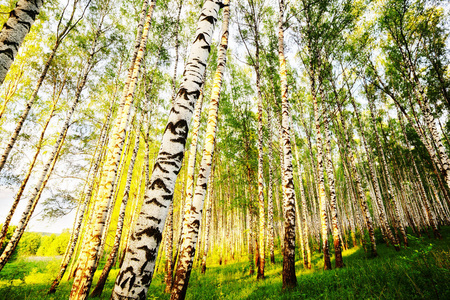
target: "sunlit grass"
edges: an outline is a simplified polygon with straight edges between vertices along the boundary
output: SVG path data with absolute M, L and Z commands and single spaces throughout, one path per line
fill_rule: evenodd
M 378 247 L 379 256 L 374 258 L 361 247 L 351 248 L 343 252 L 345 268 L 323 271 L 323 257 L 321 253 L 313 252 L 312 261 L 312 270 L 304 269 L 301 258 L 297 254 L 296 271 L 298 287 L 290 291 L 282 291 L 282 258 L 280 253 L 276 252 L 276 264 L 271 264 L 268 256 L 266 260 L 265 279 L 256 281 L 256 275 L 249 276 L 248 256 L 235 254 L 235 260 L 219 265 L 217 256 L 210 257 L 206 274 L 201 274 L 198 268 L 193 269 L 186 299 L 409 299 L 450 299 L 450 228 L 442 228 L 444 238 L 439 241 L 432 239 L 410 239 L 410 247 L 397 252 L 392 248 L 380 243 Z M 45 295 L 59 267 L 59 260 L 34 262 L 22 260 L 7 264 L 0 274 L 0 299 L 67 299 L 72 284 L 64 279 L 55 295 Z M 169 299 L 169 295 L 164 293 L 164 275 L 159 273 L 154 276 L 148 295 L 148 299 Z M 118 270 L 113 268 L 101 299 L 109 299 Z M 101 272 L 95 274 L 94 285 Z

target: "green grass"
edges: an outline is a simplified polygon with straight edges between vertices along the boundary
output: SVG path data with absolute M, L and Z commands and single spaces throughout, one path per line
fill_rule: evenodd
M 391 247 L 387 247 L 383 244 L 378 245 L 379 256 L 373 259 L 361 248 L 352 248 L 344 252 L 345 268 L 323 272 L 322 254 L 315 253 L 313 257 L 313 269 L 305 270 L 299 260 L 296 264 L 298 287 L 289 291 L 282 291 L 281 286 L 281 255 L 277 255 L 277 264 L 266 263 L 265 280 L 256 280 L 256 276 L 248 276 L 248 264 L 243 256 L 240 261 L 232 261 L 225 265 L 219 266 L 214 256 L 209 262 L 209 267 L 203 276 L 196 268 L 192 273 L 186 299 L 450 299 L 450 228 L 442 228 L 443 240 L 410 238 L 410 247 L 397 252 Z M 72 282 L 63 281 L 56 294 L 46 295 L 47 290 L 59 267 L 59 260 L 32 262 L 19 259 L 5 267 L 0 273 L 0 299 L 67 299 Z M 169 299 L 169 295 L 164 294 L 163 274 L 155 274 L 147 299 Z M 101 299 L 109 299 L 113 285 L 113 281 L 119 270 L 112 270 Z M 100 271 L 95 274 L 98 278 Z

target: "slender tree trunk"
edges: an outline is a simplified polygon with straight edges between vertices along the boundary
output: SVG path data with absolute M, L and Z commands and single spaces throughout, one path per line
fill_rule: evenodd
M 269 106 L 268 111 L 268 121 L 269 139 L 268 143 L 269 159 L 269 175 L 268 198 L 268 241 L 270 252 L 270 260 L 273 265 L 275 263 L 274 246 L 274 223 L 273 216 L 274 218 L 273 203 L 273 160 L 272 137 L 272 128 L 271 109 Z
M 400 218 L 399 204 L 399 200 L 395 197 L 391 178 L 391 174 L 388 167 L 385 155 L 384 150 L 381 145 L 378 134 L 378 130 L 376 124 L 375 115 L 374 113 L 375 109 L 373 99 L 368 99 L 370 110 L 372 124 L 375 138 L 378 150 L 381 157 L 383 169 L 386 175 L 388 195 L 389 199 L 392 204 L 394 211 L 395 220 L 403 238 L 404 244 L 406 246 L 408 245 L 408 241 L 406 231 Z
M 229 0 L 223 2 L 224 8 L 223 13 L 222 36 L 220 45 L 218 51 L 218 63 L 211 94 L 211 98 L 205 136 L 205 142 L 200 169 L 191 208 L 187 218 L 187 231 L 184 232 L 183 242 L 181 246 L 180 257 L 175 276 L 171 297 L 172 300 L 177 299 L 184 299 L 186 294 L 198 237 L 198 233 L 207 185 L 210 174 L 214 148 L 215 138 L 217 130 L 217 120 L 221 86 L 226 63 L 226 53 L 228 45 L 229 14 L 230 10 Z
M 311 252 L 309 242 L 309 231 L 308 210 L 305 193 L 303 184 L 302 179 L 303 176 L 300 176 L 299 180 L 300 192 L 302 203 L 302 213 L 303 231 L 306 253 L 306 257 L 304 257 L 304 264 L 305 268 L 310 269 L 311 269 Z M 299 174 L 303 173 L 300 169 Z
M 332 229 L 333 241 L 335 252 L 335 267 L 338 268 L 344 267 L 344 262 L 343 262 L 341 246 L 340 237 L 339 223 L 337 210 L 336 195 L 336 191 L 334 175 L 334 169 L 332 161 L 330 135 L 328 125 L 328 119 L 324 123 L 324 128 L 326 143 L 326 150 L 327 154 L 326 161 L 326 167 L 328 182 L 330 189 L 330 205 L 331 211 Z
M 259 215 L 259 240 L 260 244 L 259 249 L 259 263 L 258 268 L 257 279 L 264 279 L 265 255 L 265 213 L 264 186 L 263 154 L 263 123 L 262 116 L 263 112 L 262 105 L 262 97 L 260 88 L 259 69 L 257 73 L 258 115 L 258 193 Z
M 19 0 L 16 5 L 15 9 L 10 12 L 9 17 L 0 32 L 0 85 L 2 84 L 10 67 L 11 66 L 18 51 L 25 37 L 30 30 L 35 20 L 39 13 L 44 1 L 42 0 Z
M 372 219 L 367 203 L 365 194 L 361 184 L 361 178 L 356 167 L 356 164 L 354 160 L 354 155 L 353 150 L 350 145 L 349 135 L 347 131 L 343 114 L 339 103 L 338 103 L 340 114 L 341 121 L 345 138 L 346 148 L 348 153 L 346 157 L 352 169 L 354 177 L 354 181 L 356 186 L 356 190 L 359 198 L 359 202 L 362 210 L 365 223 L 369 233 L 370 242 L 371 242 L 372 254 L 375 258 L 378 254 L 377 253 L 376 244 L 373 225 Z
M 323 149 L 321 128 L 321 124 L 316 94 L 315 77 L 314 65 L 310 65 L 310 69 L 311 91 L 313 99 L 314 111 L 315 126 L 316 132 L 317 154 L 317 179 L 318 183 L 320 211 L 321 227 L 322 247 L 324 263 L 324 270 L 331 270 L 331 263 L 329 251 L 328 236 L 328 220 L 326 206 L 327 208 L 327 200 L 325 192 L 324 163 Z M 310 47 L 310 54 L 314 56 L 312 47 Z
M 95 183 L 95 179 L 98 172 L 103 155 L 103 149 L 106 145 L 108 133 L 108 129 L 110 124 L 113 106 L 111 104 L 111 108 L 107 117 L 101 136 L 100 135 L 99 152 L 95 161 L 92 175 L 90 178 L 90 184 L 88 189 L 82 202 L 72 237 L 70 244 L 67 249 L 62 262 L 60 266 L 60 270 L 56 278 L 53 282 L 48 292 L 46 293 L 51 294 L 55 293 L 58 286 L 63 277 L 75 250 L 75 249 L 81 229 L 82 222 L 88 205 L 91 199 L 92 194 Z
M 284 54 L 284 0 L 280 0 L 279 5 L 280 5 L 279 20 L 278 43 L 280 70 L 282 101 L 282 129 L 283 155 L 284 159 L 283 166 L 283 196 L 284 218 L 284 235 L 283 266 L 282 277 L 283 283 L 283 289 L 289 289 L 297 286 L 297 279 L 295 273 L 295 192 L 293 179 L 292 156 L 290 140 L 290 125 L 291 119 L 288 95 L 286 60 Z
M 136 160 L 137 155 L 139 150 L 140 132 L 141 122 L 138 122 L 136 133 L 134 146 L 132 155 L 128 169 L 127 179 L 125 188 L 123 193 L 117 225 L 113 247 L 110 253 L 107 261 L 104 267 L 97 284 L 91 294 L 91 297 L 97 297 L 101 295 L 108 276 L 110 271 L 116 260 L 122 234 L 123 228 L 126 209 L 129 197 L 130 190 L 133 172 Z
M 180 46 L 179 39 L 179 35 L 180 17 L 183 5 L 183 0 L 179 0 L 178 10 L 176 22 L 175 27 L 175 54 L 174 71 L 172 81 L 172 104 L 174 104 L 176 96 L 176 78 L 178 66 L 179 54 L 179 44 Z
M 209 187 L 209 192 L 206 201 L 207 210 L 206 208 L 205 227 L 205 244 L 204 249 L 201 266 L 201 272 L 203 275 L 206 271 L 206 263 L 209 245 L 209 240 L 211 224 L 212 215 L 213 199 L 213 190 L 214 170 L 215 168 L 213 167 L 212 173 L 209 180 L 210 181 L 208 185 Z
M 34 156 L 28 168 L 26 175 L 22 181 L 17 193 L 16 194 L 14 201 L 9 211 L 5 221 L 3 224 L 0 234 L 0 249 L 6 237 L 6 235 L 9 225 L 17 207 L 21 199 L 23 193 L 34 168 L 43 145 L 43 142 L 46 130 L 52 118 L 53 118 L 56 107 L 57 101 L 55 101 L 52 106 L 49 116 L 46 121 L 44 125 L 37 145 L 38 145 Z
M 368 163 L 375 196 L 375 201 L 377 205 L 378 213 L 380 220 L 381 226 L 388 238 L 394 246 L 394 247 L 398 252 L 400 249 L 398 243 L 392 232 L 387 219 L 379 184 L 377 179 L 376 172 L 372 159 L 365 137 L 359 112 L 353 97 L 350 97 L 358 124 L 362 138 L 365 150 L 367 154 L 367 159 Z
M 161 146 L 144 200 L 143 206 L 131 236 L 131 242 L 113 290 L 112 299 L 145 299 L 153 274 L 156 258 L 162 235 L 162 229 L 173 195 L 176 178 L 179 172 L 184 154 L 184 150 L 194 105 L 199 96 L 210 48 L 212 34 L 219 10 L 223 4 L 220 0 L 213 1 L 209 0 L 204 3 L 196 34 L 196 38 L 191 48 L 191 54 L 187 63 L 182 84 L 176 98 L 175 103 L 168 117 L 168 124 L 163 134 Z
M 165 282 L 166 285 L 164 293 L 170 293 L 172 288 L 173 280 L 172 264 L 173 254 L 173 201 L 169 209 L 168 216 L 166 220 L 166 240 L 165 251 L 166 256 L 165 275 Z
M 418 183 L 419 191 L 427 216 L 436 238 L 442 238 L 436 225 L 436 221 L 430 210 L 428 197 L 427 197 L 420 173 L 418 169 L 414 158 L 411 152 L 411 146 L 409 140 L 407 136 L 403 119 L 397 110 L 399 122 L 402 128 L 402 132 L 407 146 L 409 155 L 410 163 L 412 162 L 416 179 Z
M 40 179 L 33 190 L 32 194 L 23 213 L 18 225 L 6 247 L 0 257 L 0 271 L 1 271 L 10 258 L 13 252 L 16 248 L 36 207 L 37 205 L 43 190 L 51 174 L 56 163 L 66 135 L 68 129 L 68 125 L 61 134 L 54 146 L 49 160 L 42 171 Z
M 18 74 L 12 78 L 7 86 L 4 90 L 5 99 L 0 109 L 0 119 L 1 119 L 6 109 L 7 105 L 16 93 L 20 82 L 23 76 L 24 72 L 24 63 L 22 63 L 19 68 Z

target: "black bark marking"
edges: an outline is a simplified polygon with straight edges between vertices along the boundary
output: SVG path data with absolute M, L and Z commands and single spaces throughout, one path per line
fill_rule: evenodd
M 22 12 L 26 13 L 32 20 L 33 18 L 33 22 L 34 21 L 38 13 L 38 11 L 36 10 L 26 10 L 22 9 Z
M 146 286 L 151 282 L 152 278 L 152 274 L 151 273 L 149 274 L 144 274 L 142 277 L 142 281 L 141 279 L 142 284 Z M 145 292 L 143 291 L 141 292 L 144 292 L 144 296 L 145 296 Z M 144 298 L 146 297 L 142 298 L 142 299 L 146 299 Z
M 123 290 L 124 289 L 127 283 L 130 278 L 127 278 L 122 282 L 123 277 L 128 273 L 132 274 L 131 275 L 131 276 L 135 276 L 134 272 L 132 267 L 130 266 L 131 267 L 127 267 L 124 272 L 121 272 L 118 279 L 118 282 L 121 282 L 120 284 L 120 286 Z
M 165 183 L 159 178 L 154 180 L 150 185 L 149 189 L 153 190 L 160 189 L 164 190 L 167 193 L 171 193 L 171 191 L 167 188 Z M 167 171 L 166 173 L 168 173 Z
M 147 216 L 146 219 L 151 220 L 152 220 L 156 223 L 159 224 L 161 221 L 162 220 L 152 216 Z
M 6 48 L 8 49 L 2 50 L 1 49 L 0 54 L 4 54 L 10 58 L 12 61 L 14 58 L 14 54 L 13 50 L 10 49 L 10 48 Z
M 144 300 L 146 299 L 146 292 L 147 291 L 143 290 L 138 294 L 139 299 Z M 145 281 L 143 280 L 142 280 L 143 282 Z M 146 276 L 145 274 L 144 276 Z
M 206 44 L 207 42 L 205 36 L 203 33 L 200 33 L 196 38 L 193 44 L 194 44 L 198 41 L 199 41 L 203 40 Z
M 165 130 L 166 133 L 169 129 L 171 133 L 175 135 L 182 135 L 183 137 L 187 137 L 188 128 L 189 128 L 187 123 L 186 120 L 182 119 L 181 119 L 174 124 L 173 122 L 169 122 Z
M 159 207 L 167 207 L 167 206 L 158 201 L 157 198 L 153 198 L 149 201 L 146 201 L 146 203 L 147 205 L 152 204 L 154 204 L 158 206 Z
M 200 220 L 196 219 L 193 223 L 193 226 L 198 229 L 200 224 Z
M 154 166 L 153 172 L 155 172 L 156 168 L 158 168 L 164 173 L 169 173 L 169 171 L 168 171 L 161 166 L 160 162 L 156 162 Z
M 172 200 L 173 196 L 173 194 L 169 194 L 171 195 L 163 195 L 162 197 L 163 199 L 168 201 L 171 200 Z
M 207 16 L 203 14 L 202 14 L 200 18 L 201 21 L 207 21 L 213 25 L 215 24 L 216 18 L 212 16 Z
M 150 249 L 147 245 L 143 245 L 143 246 L 136 248 L 145 252 L 146 263 L 142 266 L 140 271 L 142 275 L 143 274 L 146 266 L 148 263 L 149 262 L 154 262 L 156 259 L 157 253 L 157 249 L 155 248 Z M 158 229 L 159 238 L 160 239 L 156 238 L 157 240 L 158 245 L 160 241 L 162 237 L 162 236 Z M 153 228 L 148 228 L 151 229 Z
M 159 244 L 162 238 L 162 234 L 160 230 L 156 227 L 149 227 L 137 233 L 136 234 L 137 237 L 142 237 L 140 236 L 147 235 L 148 237 L 152 237 L 156 239 L 157 243 L 158 244 Z M 145 247 L 148 251 L 152 250 L 146 246 Z M 147 250 L 143 249 L 146 251 L 146 256 L 148 255 Z M 140 247 L 136 248 L 139 249 L 140 249 L 145 246 Z

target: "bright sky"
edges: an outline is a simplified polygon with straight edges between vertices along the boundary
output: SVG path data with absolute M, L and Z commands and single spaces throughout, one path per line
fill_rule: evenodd
M 59 219 L 52 221 L 41 221 L 40 218 L 42 207 L 38 204 L 34 213 L 28 225 L 27 231 L 40 232 L 61 233 L 63 229 L 71 228 L 75 215 L 75 210 L 69 214 Z M 5 189 L 4 187 L 0 187 L 0 223 L 3 223 L 13 202 L 15 192 L 10 189 Z M 27 203 L 28 199 L 24 197 L 18 206 L 15 213 L 11 223 L 12 225 L 16 225 L 19 221 L 23 211 Z

